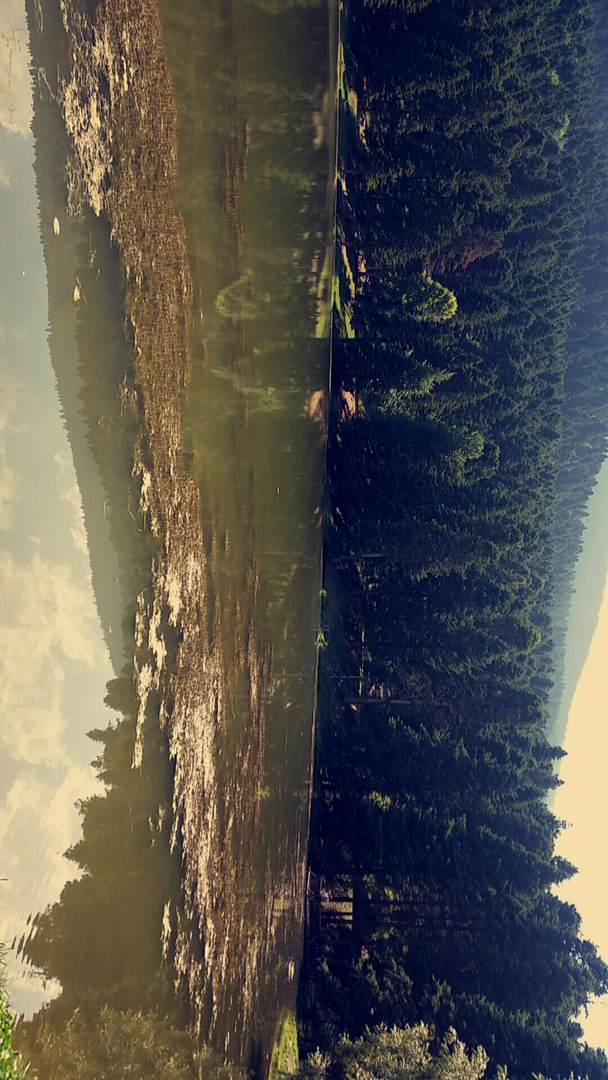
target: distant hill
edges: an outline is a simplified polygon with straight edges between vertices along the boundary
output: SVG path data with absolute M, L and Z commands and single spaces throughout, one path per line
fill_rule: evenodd
M 133 416 L 121 409 L 120 385 L 127 375 L 130 358 L 130 345 L 125 336 L 121 277 L 116 253 L 110 247 L 107 226 L 91 214 L 86 218 L 69 217 L 65 205 L 65 170 L 69 147 L 61 117 L 43 78 L 39 78 L 34 99 L 35 174 L 39 201 L 40 233 L 47 268 L 50 354 L 82 501 L 95 600 L 114 671 L 119 673 L 125 658 L 122 624 L 132 609 L 138 591 L 147 584 L 151 554 L 138 529 L 138 485 L 131 477 L 136 427 Z M 49 25 L 54 12 L 45 13 L 45 34 L 37 33 L 35 5 L 27 3 L 34 68 L 42 71 L 57 60 L 47 55 L 50 41 L 59 39 L 60 29 Z
M 589 208 L 582 234 L 577 238 L 578 250 L 574 262 L 581 283 L 565 348 L 566 365 L 562 417 L 562 439 L 557 455 L 558 471 L 556 487 L 553 629 L 554 684 L 549 696 L 549 737 L 557 743 L 563 741 L 569 705 L 586 656 L 597 616 L 608 560 L 608 551 L 602 549 L 602 542 L 591 519 L 596 514 L 594 490 L 607 452 L 608 424 L 608 317 L 606 298 L 608 287 L 608 115 L 605 90 L 608 78 L 608 11 L 599 1 L 589 6 L 594 20 L 595 68 L 587 89 L 587 131 L 576 131 L 586 183 L 585 191 Z M 588 531 L 584 537 L 585 522 L 589 514 Z M 575 570 L 581 555 L 581 571 Z
M 582 549 L 574 570 L 569 608 L 567 615 L 568 622 L 563 639 L 563 684 L 551 736 L 559 744 L 563 743 L 572 699 L 588 655 L 597 624 L 608 568 L 608 461 L 605 460 L 588 503 L 581 541 Z

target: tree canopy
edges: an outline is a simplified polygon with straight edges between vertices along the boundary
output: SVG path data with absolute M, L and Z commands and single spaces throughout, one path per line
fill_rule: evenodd
M 330 1045 L 336 1028 L 357 1041 L 369 1024 L 432 1024 L 441 1040 L 454 1028 L 469 1046 L 484 1045 L 493 1071 L 505 1065 L 513 1077 L 607 1077 L 607 1057 L 583 1044 L 577 1017 L 594 996 L 608 991 L 608 967 L 580 931 L 580 915 L 557 897 L 556 887 L 576 871 L 554 853 L 561 824 L 547 806 L 562 752 L 546 735 L 556 702 L 554 630 L 564 623 L 585 504 L 606 449 L 608 380 L 605 368 L 607 264 L 605 107 L 606 13 L 601 4 L 489 0 L 474 8 L 464 0 L 353 4 L 345 20 L 337 271 L 341 291 L 334 336 L 334 380 L 358 402 L 354 416 L 337 416 L 329 433 L 328 478 L 331 506 L 326 534 L 327 648 L 324 653 L 310 867 L 325 884 L 309 1037 Z

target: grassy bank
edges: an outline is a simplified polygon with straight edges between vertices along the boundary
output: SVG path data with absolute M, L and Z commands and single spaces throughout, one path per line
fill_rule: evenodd
M 297 1027 L 295 1014 L 291 1008 L 285 1008 L 282 1012 L 278 1022 L 271 1053 L 269 1072 L 269 1080 L 279 1080 L 280 1076 L 290 1075 L 297 1070 L 299 1060 Z
M 14 1021 L 10 1011 L 5 979 L 5 966 L 3 956 L 3 949 L 0 948 L 0 1080 L 21 1080 L 27 1074 L 27 1067 L 18 1053 L 14 1050 L 12 1041 Z

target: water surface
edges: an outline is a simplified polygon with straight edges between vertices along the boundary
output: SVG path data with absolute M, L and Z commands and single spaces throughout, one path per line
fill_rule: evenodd
M 332 227 L 330 13 L 325 6 L 213 5 L 107 3 L 98 8 L 45 0 L 28 8 L 34 70 L 36 171 L 41 235 L 47 268 L 50 353 L 82 504 L 96 614 L 114 671 L 89 747 L 104 785 L 81 806 L 82 834 L 69 852 L 68 884 L 47 910 L 23 909 L 18 953 L 54 988 L 55 998 L 32 1022 L 21 1025 L 21 1044 L 48 1073 L 60 1061 L 78 1075 L 81 1050 L 102 1061 L 110 1035 L 133 1054 L 133 1016 L 140 1016 L 138 1053 L 192 1052 L 181 1033 L 190 1020 L 214 1067 L 266 1070 L 274 1030 L 283 1004 L 294 1003 L 300 958 L 315 686 L 328 346 L 321 333 L 328 316 Z

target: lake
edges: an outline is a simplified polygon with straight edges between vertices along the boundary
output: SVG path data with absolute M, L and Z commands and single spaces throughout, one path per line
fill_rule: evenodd
M 44 1008 L 32 992 L 15 1040 L 42 1074 L 86 1076 L 153 1061 L 157 1076 L 267 1074 L 274 1034 L 284 1007 L 295 1005 L 301 957 L 320 613 L 320 581 L 333 246 L 336 11 L 326 5 L 239 1 L 204 5 L 136 0 L 101 4 L 28 0 L 27 12 L 34 86 L 34 161 L 40 233 L 47 277 L 48 348 L 55 384 L 46 390 L 63 421 L 80 502 L 81 548 L 88 558 L 93 616 L 109 679 L 96 681 L 95 722 L 73 730 L 95 765 L 79 795 L 79 825 L 64 862 L 65 884 L 38 908 L 27 891 L 12 923 L 22 982 L 46 988 Z M 50 744 L 40 768 L 49 784 L 57 755 Z

